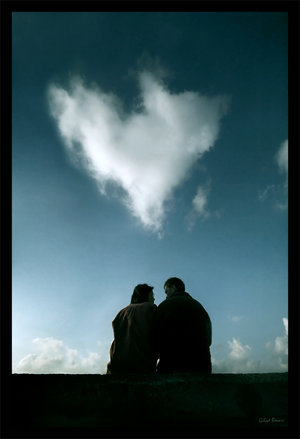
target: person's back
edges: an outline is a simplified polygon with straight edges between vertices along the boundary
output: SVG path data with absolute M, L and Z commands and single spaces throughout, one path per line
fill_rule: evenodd
M 211 358 L 210 354 L 211 336 L 211 322 L 208 314 L 201 304 L 184 291 L 184 283 L 181 289 L 166 290 L 167 298 L 158 306 L 157 319 L 157 333 L 159 360 L 157 367 L 158 372 L 211 372 Z
M 155 372 L 157 357 L 155 352 L 154 339 L 154 329 L 157 307 L 150 298 L 149 301 L 144 301 L 136 303 L 132 303 L 120 311 L 115 318 L 112 323 L 114 334 L 114 340 L 111 346 L 110 353 L 110 361 L 107 366 L 107 373 L 142 373 Z M 136 286 L 136 291 L 143 288 L 147 291 L 146 284 Z M 153 299 L 152 287 L 147 286 L 150 293 Z

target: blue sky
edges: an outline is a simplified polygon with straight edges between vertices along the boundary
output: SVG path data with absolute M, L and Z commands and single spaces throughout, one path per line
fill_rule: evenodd
M 213 329 L 212 355 L 214 372 L 279 372 L 287 370 L 288 308 L 288 213 L 287 209 L 288 143 L 288 79 L 287 14 L 279 12 L 197 12 L 48 13 L 15 12 L 13 16 L 12 59 L 13 98 L 12 193 L 13 371 L 36 373 L 104 373 L 113 336 L 111 322 L 118 311 L 129 303 L 134 285 L 145 282 L 154 286 L 156 305 L 164 299 L 163 283 L 170 275 L 182 278 L 189 293 L 203 304 L 211 317 Z

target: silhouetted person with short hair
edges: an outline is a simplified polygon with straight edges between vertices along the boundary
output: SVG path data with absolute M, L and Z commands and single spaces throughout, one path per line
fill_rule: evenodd
M 183 372 L 198 372 L 211 373 L 211 361 L 210 348 L 212 337 L 211 321 L 209 315 L 201 304 L 190 296 L 185 290 L 185 286 L 182 280 L 173 276 L 165 282 L 164 287 L 167 298 L 158 306 L 157 315 L 157 337 L 159 361 L 157 367 L 157 371 L 162 373 Z
M 122 373 L 154 373 L 156 369 L 157 355 L 155 349 L 155 344 L 154 335 L 157 307 L 154 303 L 153 287 L 146 284 L 139 284 L 134 289 L 131 299 L 131 304 L 120 311 L 112 322 L 114 337 L 110 350 L 110 360 L 107 366 L 107 374 Z

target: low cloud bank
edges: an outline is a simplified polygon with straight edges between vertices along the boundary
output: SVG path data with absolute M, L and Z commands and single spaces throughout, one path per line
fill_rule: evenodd
M 71 349 L 65 346 L 62 340 L 58 340 L 51 337 L 33 339 L 33 345 L 36 352 L 27 354 L 18 364 L 13 367 L 13 373 L 48 374 L 106 374 L 106 366 L 109 359 L 109 349 L 110 343 L 99 343 L 99 353 L 91 352 L 85 357 L 79 354 L 76 349 Z M 248 345 L 242 343 L 238 338 L 234 338 L 228 342 L 229 351 L 227 357 L 217 361 L 212 354 L 213 373 L 255 373 L 288 372 L 288 319 L 283 317 L 284 334 L 275 338 L 273 342 L 266 343 L 266 351 L 269 355 L 266 360 L 262 361 L 255 360 L 251 357 L 252 353 L 252 348 Z
M 148 71 L 144 70 L 137 75 L 140 90 L 139 103 L 132 112 L 126 114 L 118 97 L 104 92 L 96 86 L 88 86 L 79 78 L 72 79 L 69 90 L 57 85 L 51 85 L 48 91 L 50 110 L 65 145 L 75 163 L 83 165 L 91 177 L 95 179 L 102 195 L 109 195 L 111 185 L 120 189 L 119 195 L 120 199 L 134 217 L 138 219 L 144 228 L 159 233 L 162 229 L 167 207 L 167 202 L 172 198 L 173 190 L 181 184 L 188 177 L 193 165 L 215 144 L 219 134 L 221 118 L 227 113 L 229 99 L 226 95 L 211 97 L 207 97 L 191 91 L 186 91 L 176 94 L 170 92 L 160 78 Z M 205 212 L 205 197 L 208 195 L 199 189 L 194 201 L 194 208 L 200 214 Z
M 264 360 L 256 360 L 251 357 L 252 353 L 252 348 L 248 345 L 242 343 L 239 339 L 235 338 L 228 342 L 229 352 L 227 357 L 220 360 L 213 358 L 212 360 L 214 373 L 260 373 L 283 372 L 288 372 L 288 319 L 283 317 L 284 335 L 275 338 L 274 342 L 270 342 L 266 343 L 266 351 L 267 355 Z
M 47 374 L 97 374 L 106 372 L 106 366 L 107 362 L 104 356 L 94 352 L 90 352 L 86 357 L 82 357 L 76 349 L 71 349 L 65 346 L 62 340 L 58 340 L 51 337 L 45 338 L 37 338 L 33 340 L 33 344 L 35 353 L 30 353 L 23 358 L 13 369 L 13 373 Z

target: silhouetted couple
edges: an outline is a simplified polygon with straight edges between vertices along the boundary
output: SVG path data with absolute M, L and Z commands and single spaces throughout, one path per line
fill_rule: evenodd
M 114 335 L 114 339 L 110 351 L 110 361 L 107 366 L 107 373 L 111 374 L 118 373 L 149 373 L 198 372 L 211 373 L 211 363 L 210 348 L 212 337 L 212 333 L 210 317 L 202 305 L 185 291 L 185 285 L 181 279 L 173 277 L 165 281 L 164 288 L 167 297 L 158 307 L 154 303 L 153 287 L 146 284 L 140 284 L 135 287 L 132 295 L 130 304 L 119 312 L 112 323 Z

